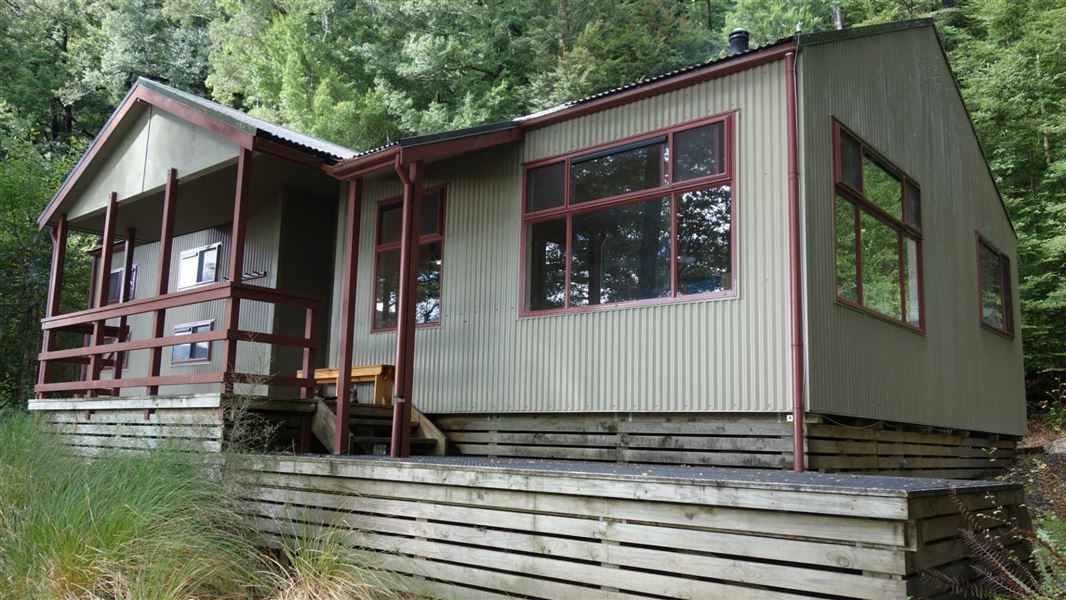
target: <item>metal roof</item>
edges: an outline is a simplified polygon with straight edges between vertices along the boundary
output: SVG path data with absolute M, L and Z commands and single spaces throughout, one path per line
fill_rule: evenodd
M 352 149 L 317 138 L 255 117 L 241 111 L 149 79 L 141 77 L 137 79 L 135 86 L 142 86 L 172 99 L 215 119 L 243 130 L 252 135 L 263 137 L 312 153 L 332 162 L 356 156 L 358 152 Z

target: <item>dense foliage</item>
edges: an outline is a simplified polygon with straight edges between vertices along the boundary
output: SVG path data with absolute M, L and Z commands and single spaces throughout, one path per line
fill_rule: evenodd
M 719 55 L 733 26 L 745 26 L 758 44 L 792 34 L 799 22 L 806 32 L 833 27 L 835 5 L 847 26 L 926 16 L 935 17 L 1019 236 L 1024 339 L 1031 390 L 1037 398 L 1066 367 L 1066 116 L 1066 7 L 1058 0 L 715 0 L 8 0 L 0 5 L 0 195 L 3 207 L 0 251 L 6 284 L 0 289 L 0 385 L 16 397 L 26 396 L 45 282 L 49 243 L 46 234 L 33 232 L 32 217 L 44 206 L 75 153 L 93 136 L 137 75 L 154 78 L 342 144 L 364 149 L 405 135 L 426 133 L 511 117 Z

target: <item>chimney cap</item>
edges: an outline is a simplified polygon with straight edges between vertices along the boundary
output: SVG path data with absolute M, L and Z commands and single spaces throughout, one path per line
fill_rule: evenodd
M 743 28 L 739 27 L 731 31 L 728 37 L 730 46 L 730 54 L 736 54 L 745 52 L 749 50 L 749 32 Z

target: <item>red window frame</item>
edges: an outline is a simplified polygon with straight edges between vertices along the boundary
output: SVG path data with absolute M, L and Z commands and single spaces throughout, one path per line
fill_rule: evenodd
M 987 330 L 1010 338 L 1014 337 L 1016 329 L 1015 321 L 1013 312 L 1014 308 L 1010 266 L 1010 258 L 986 238 L 978 232 L 975 232 L 976 242 L 978 318 L 981 327 Z M 1001 289 L 1001 320 L 1003 324 L 1002 328 L 990 324 L 984 320 L 984 304 L 982 295 L 983 283 L 983 275 L 981 251 L 982 246 L 994 254 L 999 258 L 999 269 Z
M 921 227 L 921 188 L 918 183 L 847 127 L 834 119 L 832 124 L 833 146 L 833 194 L 831 199 L 833 208 L 834 279 L 834 296 L 837 303 L 910 330 L 924 334 L 926 327 L 924 299 L 923 233 Z M 893 229 L 897 234 L 897 248 L 901 315 L 897 317 L 866 306 L 863 302 L 861 217 L 864 213 Z M 841 134 L 850 136 L 859 146 L 861 160 L 869 156 L 882 168 L 900 180 L 901 219 L 889 214 L 880 207 L 864 197 L 862 191 L 854 188 L 843 179 L 841 160 Z M 840 295 L 839 270 L 836 265 L 837 255 L 836 205 L 837 197 L 844 197 L 853 207 L 854 237 L 853 248 L 856 264 L 856 302 Z M 908 302 L 907 270 L 905 248 L 906 238 L 916 243 L 918 325 L 907 322 Z M 918 226 L 908 224 L 907 204 L 906 197 L 908 184 L 918 192 Z M 860 179 L 863 175 L 863 170 L 860 163 Z
M 519 317 L 537 317 L 563 313 L 571 313 L 722 298 L 734 298 L 738 295 L 735 152 L 735 110 L 733 110 L 553 156 L 523 163 L 520 248 Z M 663 297 L 577 306 L 570 306 L 572 221 L 573 216 L 664 197 L 670 197 L 671 217 L 670 296 Z M 653 139 L 665 135 L 667 152 L 664 164 L 674 162 L 674 133 L 720 122 L 724 125 L 723 142 L 718 154 L 726 162 L 722 173 L 675 182 L 664 183 L 662 175 L 658 186 L 614 196 L 570 204 L 571 161 L 589 154 Z M 696 294 L 679 294 L 677 262 L 678 250 L 678 196 L 687 192 L 728 185 L 730 189 L 730 289 Z M 562 218 L 566 219 L 566 238 L 564 307 L 533 310 L 528 309 L 526 279 L 528 269 L 527 238 L 530 225 Z M 564 161 L 564 197 L 562 206 L 529 212 L 528 179 L 530 170 Z
M 377 327 L 376 322 L 376 314 L 379 254 L 389 251 L 400 250 L 403 240 L 381 244 L 380 217 L 383 209 L 402 204 L 404 198 L 400 195 L 391 197 L 378 201 L 375 209 L 374 232 L 375 247 L 373 259 L 373 276 L 371 290 L 371 314 L 370 319 L 371 333 L 395 332 L 398 326 L 384 327 Z M 417 328 L 426 328 L 439 327 L 443 318 L 443 292 L 445 207 L 446 201 L 446 184 L 443 184 L 423 189 L 421 193 L 422 197 L 436 193 L 439 195 L 437 219 L 438 225 L 436 232 L 428 234 L 420 234 L 419 241 L 419 251 L 422 246 L 439 242 L 441 250 L 441 280 L 440 319 L 433 322 L 415 324 Z

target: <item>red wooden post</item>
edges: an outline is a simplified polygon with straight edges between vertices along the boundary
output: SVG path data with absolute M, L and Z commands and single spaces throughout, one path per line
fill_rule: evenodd
M 404 187 L 400 266 L 397 340 L 393 408 L 393 423 L 390 452 L 392 457 L 407 457 L 410 453 L 411 405 L 415 332 L 415 312 L 420 225 L 419 221 L 421 200 L 421 163 L 417 161 L 408 165 L 408 171 Z
M 304 347 L 302 365 L 305 384 L 301 389 L 301 399 L 313 401 L 316 387 L 315 378 L 315 347 Z M 317 334 L 317 309 L 308 307 L 305 311 L 305 324 L 304 337 L 306 342 L 314 342 Z M 310 452 L 311 440 L 311 413 L 303 415 L 301 431 L 301 452 Z
M 49 285 L 44 317 L 50 317 L 59 314 L 59 309 L 61 302 L 68 230 L 66 212 L 59 215 L 58 223 L 53 228 L 51 234 L 53 245 L 53 252 L 51 264 Z M 46 360 L 41 360 L 39 365 L 38 374 L 38 384 L 48 383 L 52 370 L 52 364 Z M 43 334 L 42 347 L 42 352 L 47 352 L 55 349 L 55 337 L 53 331 L 45 330 Z M 43 393 L 39 392 L 35 395 L 39 398 L 43 397 Z
M 251 186 L 251 150 L 242 147 L 238 156 L 236 186 L 230 248 L 228 277 L 232 283 L 239 284 L 242 280 L 247 217 L 247 200 Z M 225 322 L 227 337 L 223 344 L 223 370 L 231 375 L 236 369 L 237 346 L 236 333 L 239 329 L 240 299 L 232 296 L 226 299 Z M 222 393 L 231 393 L 233 389 L 232 377 L 228 375 L 222 385 Z
M 338 352 L 338 378 L 336 386 L 337 394 L 335 434 L 333 454 L 347 454 L 349 450 L 349 403 L 352 387 L 350 372 L 352 363 L 358 254 L 358 238 L 359 234 L 362 190 L 362 179 L 358 178 L 349 183 L 348 191 L 342 278 L 342 297 L 340 321 L 340 332 Z
M 174 220 L 176 212 L 177 170 L 172 168 L 168 172 L 164 193 L 160 237 L 160 246 L 156 295 L 160 296 L 168 294 L 173 241 Z M 158 377 L 161 369 L 163 347 L 150 349 L 149 377 Z M 153 314 L 153 324 L 152 337 L 157 339 L 164 336 L 165 318 L 166 310 L 156 310 Z M 147 386 L 147 395 L 158 395 L 159 386 Z
M 117 212 L 117 193 L 111 192 L 106 210 L 98 272 L 96 295 L 96 307 L 105 307 L 108 303 L 108 286 L 112 261 Z M 93 353 L 90 358 L 90 364 L 88 379 L 90 383 L 98 381 L 102 365 L 102 355 Z M 94 322 L 90 346 L 102 345 L 106 321 L 100 320 Z M 90 396 L 98 393 L 90 388 Z
M 130 290 L 132 283 L 132 274 L 136 232 L 135 228 L 131 227 L 127 229 L 124 246 L 123 265 L 123 273 L 118 298 L 118 303 L 124 303 L 130 300 Z M 115 352 L 113 371 L 115 379 L 121 379 L 123 370 L 123 364 L 125 357 L 125 352 Z M 124 316 L 120 318 L 117 342 L 124 342 L 128 323 L 128 318 Z M 114 395 L 119 395 L 120 389 L 114 388 Z

